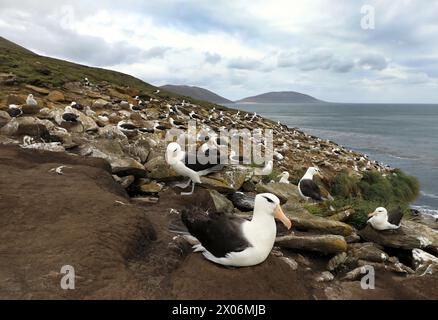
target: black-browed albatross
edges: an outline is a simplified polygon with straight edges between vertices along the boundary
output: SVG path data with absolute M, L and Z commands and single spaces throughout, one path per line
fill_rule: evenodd
M 321 201 L 323 200 L 320 189 L 317 184 L 313 181 L 313 176 L 316 175 L 320 175 L 320 171 L 318 168 L 314 167 L 309 167 L 304 175 L 299 182 L 298 187 L 300 195 L 306 200 L 308 200 L 312 199 L 316 201 Z
M 373 228 L 380 231 L 398 229 L 400 226 L 401 220 L 403 216 L 403 212 L 400 207 L 395 210 L 389 212 L 383 207 L 379 207 L 373 212 L 368 215 L 369 219 L 366 223 L 370 223 Z
M 198 155 L 191 155 L 182 150 L 180 144 L 173 142 L 167 146 L 166 153 L 166 162 L 180 175 L 190 178 L 189 182 L 182 188 L 188 187 L 192 183 L 192 188 L 191 192 L 187 193 L 182 192 L 181 195 L 190 195 L 194 192 L 195 183 L 201 183 L 200 177 L 220 170 L 224 167 L 225 160 L 218 150 L 207 149 L 205 153 L 206 160 L 210 160 L 210 155 L 214 155 L 216 151 L 216 157 L 214 157 L 213 161 L 205 161 L 205 163 L 199 162 Z M 194 160 L 194 163 L 190 163 Z
M 253 214 L 251 221 L 222 213 L 211 213 L 205 212 L 197 208 L 183 210 L 181 218 L 188 231 L 191 236 L 196 238 L 200 243 L 193 246 L 196 252 L 201 252 L 205 258 L 215 263 L 227 266 L 240 267 L 244 267 L 256 265 L 261 263 L 267 258 L 273 247 L 276 236 L 276 224 L 274 218 L 280 220 L 289 230 L 292 226 L 290 219 L 286 217 L 281 208 L 279 199 L 275 195 L 268 193 L 265 193 L 256 195 Z

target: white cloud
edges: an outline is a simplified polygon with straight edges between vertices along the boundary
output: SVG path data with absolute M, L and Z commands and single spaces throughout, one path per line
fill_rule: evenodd
M 187 1 L 169 0 L 161 2 L 129 0 L 123 2 L 98 0 L 94 1 L 79 0 L 75 2 L 60 0 L 55 4 L 50 0 L 32 1 L 2 0 L 0 4 L 1 15 L 0 20 L 1 35 L 40 53 L 89 64 L 103 66 L 132 74 L 154 84 L 174 83 L 178 84 L 201 85 L 232 99 L 273 90 L 295 90 L 314 95 L 323 100 L 340 101 L 408 101 L 438 102 L 437 78 L 438 74 L 438 63 L 435 59 L 438 45 L 435 39 L 438 28 L 438 3 L 421 3 L 413 1 L 368 0 L 367 4 L 374 6 L 376 14 L 376 30 L 361 30 L 360 25 L 362 3 L 345 0 L 334 1 L 326 0 L 292 1 L 285 0 L 265 1 L 235 1 L 210 3 L 200 0 Z

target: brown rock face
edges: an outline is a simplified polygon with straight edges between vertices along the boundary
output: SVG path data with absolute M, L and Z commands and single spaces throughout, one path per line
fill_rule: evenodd
M 24 97 L 13 94 L 9 94 L 6 100 L 6 105 L 8 105 L 9 107 L 10 104 L 21 105 L 26 103 L 26 99 Z
M 129 200 L 121 187 L 111 177 L 108 164 L 104 160 L 90 158 L 74 157 L 63 154 L 0 146 L 0 178 L 2 182 L 0 186 L 1 199 L 0 204 L 0 251 L 3 257 L 0 261 L 0 298 L 30 299 L 47 298 L 55 299 L 110 298 L 142 298 L 142 289 L 128 268 L 126 261 L 148 247 L 155 236 L 155 232 L 142 210 L 128 205 L 123 205 L 117 202 L 129 203 Z M 76 276 L 75 290 L 63 290 L 60 286 L 62 275 L 60 271 L 63 265 L 72 265 L 75 269 Z M 68 165 L 63 169 L 64 175 L 59 175 L 49 170 L 60 165 Z
M 65 97 L 63 93 L 59 91 L 55 90 L 50 92 L 47 98 L 51 101 L 54 102 L 61 102 L 65 101 Z

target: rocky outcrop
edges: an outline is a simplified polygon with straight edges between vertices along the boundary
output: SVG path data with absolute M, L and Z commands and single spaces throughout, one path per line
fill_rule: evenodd
M 438 231 L 432 229 L 424 225 L 411 221 L 403 221 L 400 228 L 396 230 L 392 230 L 378 231 L 374 229 L 369 225 L 358 233 L 359 235 L 367 241 L 371 241 L 386 247 L 397 248 L 411 250 L 416 248 L 433 250 L 434 252 L 438 252 Z
M 11 146 L 0 146 L 0 177 L 2 184 L 0 205 L 0 251 L 6 259 L 0 259 L 0 297 L 16 299 L 88 299 L 111 298 L 123 299 L 143 297 L 143 290 L 127 264 L 128 260 L 146 250 L 156 237 L 156 232 L 142 209 L 128 205 L 129 199 L 124 191 L 112 178 L 107 163 L 100 159 L 69 156 L 65 154 L 23 149 Z M 61 290 L 60 285 L 61 278 L 65 275 L 60 271 L 63 265 L 71 265 L 75 270 L 77 276 L 76 285 L 81 290 Z M 64 170 L 64 174 L 60 175 L 50 170 L 62 165 L 67 166 Z M 17 276 L 26 273 L 25 277 Z
M 209 192 L 213 202 L 214 207 L 217 212 L 229 212 L 227 213 L 233 212 L 234 207 L 232 202 L 223 195 L 221 194 L 217 191 L 213 189 L 212 188 Z
M 282 203 L 284 203 L 288 201 L 293 202 L 298 202 L 301 200 L 301 196 L 299 194 L 298 187 L 292 184 L 278 183 L 270 183 L 266 184 L 258 183 L 255 190 L 259 193 L 273 193 L 279 198 Z
M 331 220 L 324 218 L 312 215 L 299 205 L 295 203 L 291 203 L 287 202 L 285 206 L 283 206 L 283 210 L 293 223 L 294 227 L 300 230 L 311 230 L 323 233 L 339 235 L 346 236 L 353 234 L 354 230 L 351 226 L 342 222 Z
M 289 249 L 318 252 L 326 254 L 335 254 L 347 251 L 347 244 L 345 240 L 342 236 L 336 235 L 308 235 L 302 236 L 290 235 L 278 237 L 275 242 L 278 246 Z
M 93 157 L 102 158 L 106 160 L 110 163 L 112 169 L 112 173 L 122 176 L 133 175 L 137 177 L 146 177 L 146 171 L 143 165 L 137 161 L 131 158 L 126 156 L 121 145 L 120 141 L 116 140 L 102 140 L 87 144 L 80 147 L 80 154 Z

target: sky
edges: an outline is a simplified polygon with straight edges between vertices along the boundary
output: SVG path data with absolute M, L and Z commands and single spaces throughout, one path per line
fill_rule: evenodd
M 335 102 L 390 103 L 438 103 L 438 0 L 372 0 L 366 1 L 336 0 L 204 1 L 200 0 L 190 1 L 169 0 L 153 1 L 127 0 L 123 1 L 101 0 L 52 1 L 0 0 L 0 35 L 37 53 L 89 65 L 112 69 L 133 75 L 153 85 L 176 84 L 195 85 L 211 90 L 229 99 L 234 100 L 270 91 L 299 91 L 323 100 Z

